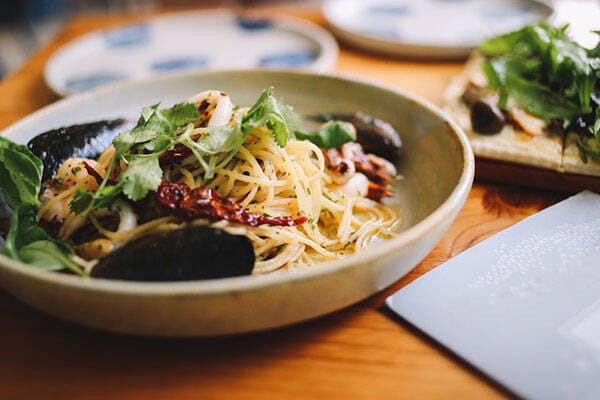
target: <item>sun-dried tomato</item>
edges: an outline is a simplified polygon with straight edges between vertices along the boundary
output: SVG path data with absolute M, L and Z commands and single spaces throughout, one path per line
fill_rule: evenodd
M 188 197 L 191 190 L 187 184 L 180 182 L 174 182 L 170 183 L 162 182 L 157 190 L 156 195 L 159 204 L 163 206 L 172 210 L 179 210 L 181 205 L 182 201 Z
M 89 175 L 93 177 L 100 186 L 101 182 L 102 184 L 103 178 L 88 162 L 84 161 L 83 160 L 83 165 Z
M 168 183 L 170 182 L 162 182 L 157 191 L 158 202 L 165 207 L 175 211 L 184 217 L 190 219 L 203 217 L 215 220 L 220 220 L 224 219 L 229 221 L 251 226 L 256 226 L 266 224 L 277 226 L 294 226 L 299 225 L 307 221 L 307 217 L 292 218 L 287 216 L 275 217 L 249 212 L 244 207 L 230 199 L 221 196 L 212 189 L 205 187 L 199 187 L 191 190 L 187 184 L 180 182 Z
M 192 154 L 192 151 L 187 147 L 181 144 L 177 144 L 174 148 L 166 151 L 160 156 L 159 161 L 161 165 L 164 165 L 176 162 L 186 158 Z

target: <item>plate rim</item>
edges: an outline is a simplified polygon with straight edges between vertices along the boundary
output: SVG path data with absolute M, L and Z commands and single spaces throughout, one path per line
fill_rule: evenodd
M 347 29 L 342 25 L 336 23 L 336 18 L 332 16 L 335 8 L 344 3 L 346 7 L 350 4 L 362 4 L 361 0 L 325 0 L 321 7 L 323 15 L 330 29 L 342 40 L 361 49 L 390 56 L 407 57 L 413 57 L 421 59 L 459 59 L 464 58 L 478 45 L 437 45 L 429 43 L 415 42 L 404 42 Z M 515 0 L 523 3 L 532 5 L 540 10 L 544 9 L 546 14 L 540 19 L 550 20 L 556 11 L 551 1 L 537 0 Z
M 42 269 L 11 259 L 0 253 L 0 270 L 5 269 L 26 278 L 85 291 L 103 292 L 108 295 L 124 295 L 140 297 L 167 296 L 171 297 L 186 296 L 210 296 L 221 294 L 257 291 L 273 285 L 290 284 L 299 281 L 309 281 L 329 275 L 338 275 L 378 257 L 390 253 L 392 249 L 402 244 L 407 246 L 418 241 L 424 233 L 431 230 L 433 226 L 439 225 L 456 209 L 460 210 L 462 203 L 470 191 L 474 177 L 475 162 L 473 153 L 465 133 L 442 109 L 431 102 L 397 87 L 369 78 L 336 72 L 320 72 L 286 69 L 216 69 L 210 70 L 176 72 L 137 80 L 116 83 L 64 98 L 48 105 L 22 118 L 0 131 L 0 136 L 4 137 L 13 135 L 33 120 L 66 109 L 79 102 L 113 92 L 118 92 L 137 86 L 144 86 L 174 79 L 183 79 L 200 75 L 231 73 L 272 73 L 320 77 L 366 85 L 403 97 L 412 102 L 417 104 L 438 117 L 451 128 L 453 139 L 457 142 L 463 157 L 461 174 L 455 186 L 444 202 L 420 221 L 396 236 L 362 252 L 342 259 L 324 262 L 317 268 L 309 268 L 265 274 L 207 280 L 179 282 L 139 282 L 83 278 Z
M 186 11 L 172 11 L 146 17 L 135 21 L 122 23 L 108 27 L 94 30 L 76 37 L 61 45 L 51 54 L 44 64 L 43 71 L 44 82 L 48 88 L 61 97 L 66 97 L 82 93 L 68 91 L 60 79 L 56 78 L 54 71 L 58 68 L 56 64 L 75 46 L 109 32 L 137 25 L 194 17 L 201 18 L 211 18 L 245 16 L 263 18 L 255 11 L 239 11 L 227 8 L 223 9 L 190 10 Z M 319 53 L 315 61 L 302 69 L 323 72 L 333 70 L 339 57 L 339 47 L 336 40 L 331 33 L 321 26 L 308 20 L 293 16 L 278 13 L 273 16 L 263 17 L 270 21 L 274 27 L 298 34 L 312 41 L 319 46 Z M 181 72 L 212 70 L 219 67 L 197 68 L 184 71 L 177 71 L 134 77 L 127 81 L 134 81 L 150 77 Z

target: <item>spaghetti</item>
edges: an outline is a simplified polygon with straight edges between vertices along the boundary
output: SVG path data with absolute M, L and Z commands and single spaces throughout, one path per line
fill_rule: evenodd
M 237 140 L 234 134 L 244 134 L 243 125 L 255 108 L 235 108 L 224 92 L 208 91 L 191 98 L 200 115 L 193 123 L 178 127 L 175 136 L 180 143 L 161 154 L 162 184 L 175 184 L 186 190 L 170 193 L 179 200 L 172 203 L 161 202 L 174 210 L 185 207 L 183 197 L 200 191 L 215 193 L 211 198 L 192 199 L 205 208 L 218 202 L 216 210 L 188 218 L 166 207 L 150 218 L 141 216 L 140 205 L 120 197 L 106 207 L 97 208 L 87 214 L 73 211 L 72 203 L 79 192 L 100 193 L 113 182 L 122 181 L 123 174 L 133 165 L 117 155 L 119 146 L 109 146 L 97 160 L 71 159 L 66 161 L 42 194 L 41 219 L 60 223 L 58 237 L 66 240 L 80 238 L 75 248 L 82 266 L 89 270 L 98 258 L 138 236 L 153 232 L 178 229 L 185 225 L 208 224 L 233 233 L 246 235 L 252 242 L 256 257 L 253 273 L 260 274 L 277 270 L 311 266 L 321 262 L 340 258 L 363 249 L 377 239 L 393 236 L 400 219 L 399 209 L 382 204 L 380 195 L 373 196 L 373 187 L 379 187 L 381 193 L 390 193 L 386 187 L 396 177 L 392 163 L 370 154 L 364 154 L 359 144 L 354 142 L 343 143 L 335 148 L 323 149 L 311 140 L 299 140 L 290 136 L 283 145 L 275 133 L 273 120 L 248 128 L 238 148 L 222 146 L 223 151 L 206 151 L 208 138 L 224 126 L 230 127 L 233 133 L 227 140 Z M 374 168 L 380 177 L 382 168 L 392 177 L 385 182 L 366 171 L 364 165 Z M 257 224 L 245 224 L 233 214 L 256 216 Z M 218 207 L 231 207 L 228 212 L 219 214 Z M 151 190 L 142 203 L 155 196 Z M 146 156 L 148 146 L 140 154 Z M 286 219 L 286 223 L 273 223 Z

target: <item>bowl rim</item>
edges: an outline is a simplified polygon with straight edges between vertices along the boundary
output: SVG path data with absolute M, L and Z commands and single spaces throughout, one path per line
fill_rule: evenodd
M 370 260 L 381 258 L 396 249 L 418 241 L 425 233 L 442 224 L 446 218 L 463 205 L 473 182 L 475 165 L 473 153 L 465 133 L 445 112 L 431 102 L 397 87 L 383 83 L 372 78 L 359 77 L 343 73 L 322 73 L 285 69 L 255 69 L 222 69 L 179 72 L 125 82 L 120 82 L 61 99 L 42 108 L 24 117 L 0 131 L 0 136 L 6 136 L 37 119 L 70 107 L 75 103 L 138 86 L 144 86 L 174 79 L 191 79 L 197 76 L 225 74 L 275 74 L 330 79 L 369 86 L 404 98 L 422 107 L 448 125 L 460 149 L 462 157 L 462 168 L 460 176 L 450 195 L 435 209 L 423 219 L 394 237 L 383 241 L 377 245 L 362 252 L 342 259 L 324 262 L 317 268 L 306 268 L 265 274 L 206 280 L 178 282 L 141 282 L 83 278 L 78 276 L 63 274 L 34 267 L 10 258 L 0 253 L 0 270 L 7 270 L 11 273 L 53 285 L 67 286 L 71 289 L 139 297 L 166 296 L 208 296 L 261 290 L 268 286 L 293 284 L 299 281 L 315 280 L 328 275 L 340 275 L 346 271 L 369 263 Z M 0 271 L 0 276 L 6 272 Z

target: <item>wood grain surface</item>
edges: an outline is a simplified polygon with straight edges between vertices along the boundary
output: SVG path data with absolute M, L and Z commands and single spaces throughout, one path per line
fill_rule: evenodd
M 288 399 L 295 398 L 318 399 L 487 399 L 504 398 L 510 395 L 392 315 L 384 307 L 384 298 L 416 278 L 485 238 L 566 197 L 563 193 L 476 183 L 462 212 L 438 245 L 411 273 L 388 289 L 356 305 L 316 320 L 282 329 L 249 335 L 222 338 L 187 340 L 159 340 L 112 335 L 80 328 L 46 316 L 20 303 L 0 290 L 0 399 Z M 74 18 L 52 42 L 38 52 L 18 71 L 0 84 L 0 129 L 58 99 L 44 84 L 42 71 L 47 58 L 63 44 L 87 32 L 148 17 L 144 15 L 114 16 L 91 15 Z M 449 78 L 460 70 L 460 64 L 393 59 L 367 54 L 342 46 L 337 71 L 371 78 L 391 84 L 437 103 Z M 286 9 L 286 13 L 324 24 L 318 11 Z M 257 10 L 271 14 L 273 10 Z

